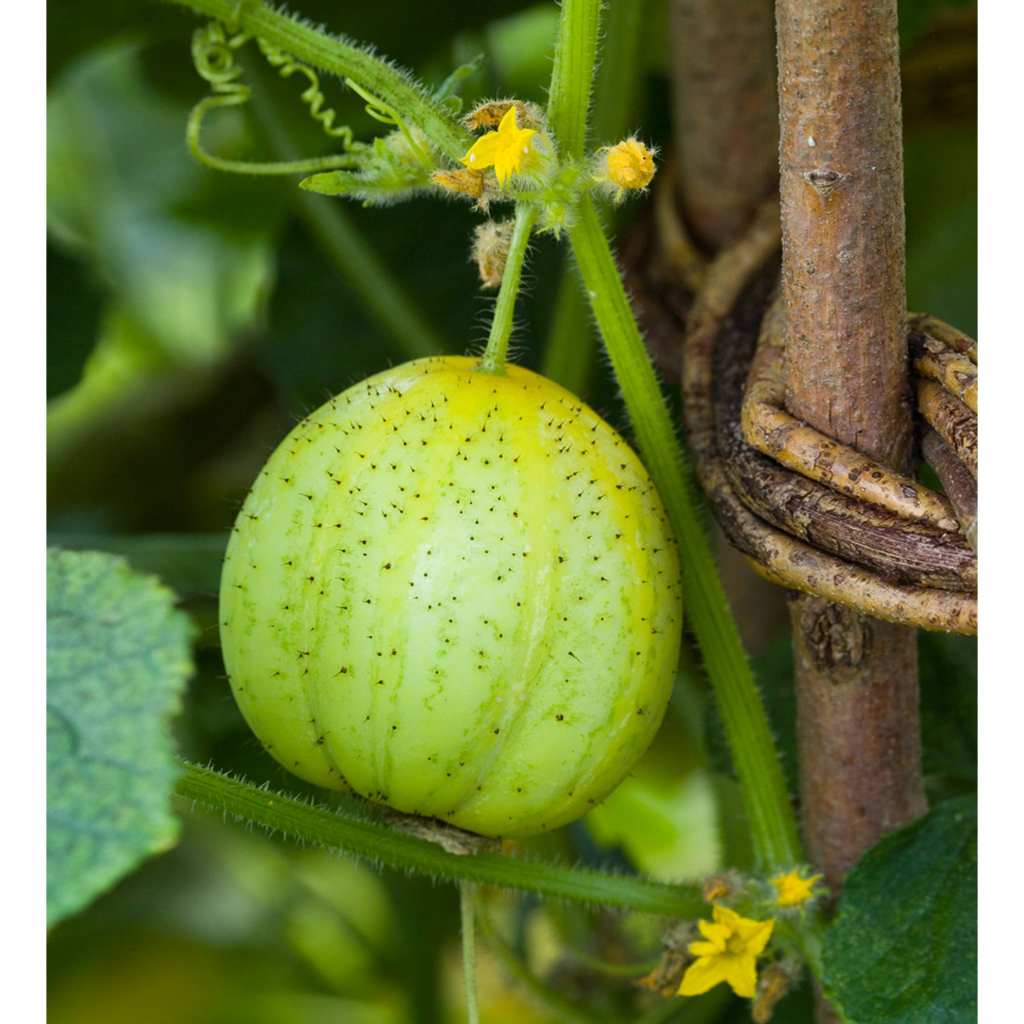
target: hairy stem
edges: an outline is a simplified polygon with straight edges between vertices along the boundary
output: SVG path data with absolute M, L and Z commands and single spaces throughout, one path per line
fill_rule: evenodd
M 618 0 L 606 11 L 602 59 L 595 76 L 594 93 L 595 100 L 590 134 L 596 144 L 613 144 L 627 133 L 635 116 L 636 98 L 640 88 L 642 63 L 640 50 L 643 39 L 644 15 L 650 0 Z M 545 345 L 541 373 L 578 395 L 584 396 L 592 374 L 597 339 L 589 308 L 574 271 L 567 259 L 563 266 L 554 315 Z
M 596 59 L 601 0 L 563 0 L 549 94 L 548 115 L 548 127 L 563 158 L 580 161 L 584 154 L 590 93 Z
M 183 764 L 183 773 L 176 785 L 177 795 L 208 810 L 236 817 L 290 837 L 402 870 L 437 877 L 532 892 L 549 897 L 624 908 L 666 916 L 697 917 L 705 910 L 697 886 L 664 884 L 641 879 L 518 859 L 487 851 L 464 856 L 448 853 L 438 845 L 359 817 L 315 805 L 261 788 L 194 764 Z
M 472 144 L 473 137 L 409 75 L 341 36 L 331 36 L 266 6 L 258 0 L 167 0 L 216 19 L 228 25 L 237 26 L 306 63 L 344 78 L 350 78 L 400 112 L 402 117 L 415 124 L 438 150 L 452 160 L 458 160 Z
M 665 503 L 679 547 L 690 616 L 723 719 L 749 819 L 758 865 L 765 869 L 788 868 L 802 859 L 795 823 L 779 761 L 751 671 L 727 604 L 685 474 L 674 428 L 626 296 L 616 264 L 590 198 L 582 198 L 578 222 L 570 231 L 570 239 L 590 301 L 622 391 L 644 460 Z

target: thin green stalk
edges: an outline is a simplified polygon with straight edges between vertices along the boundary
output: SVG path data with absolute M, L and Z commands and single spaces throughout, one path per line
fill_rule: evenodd
M 593 971 L 613 977 L 631 978 L 640 975 L 648 974 L 657 968 L 660 962 L 660 958 L 655 958 L 642 963 L 630 964 L 614 964 L 589 955 L 582 951 L 565 944 L 563 948 L 567 955 Z
M 465 856 L 448 853 L 438 845 L 388 827 L 348 814 L 322 807 L 261 788 L 196 765 L 185 763 L 175 789 L 180 797 L 202 807 L 254 823 L 297 840 L 366 859 L 382 865 L 426 875 L 531 892 L 550 897 L 674 917 L 698 917 L 706 909 L 697 886 L 669 884 L 546 863 L 533 862 L 484 851 Z
M 463 968 L 468 1024 L 479 1024 L 475 972 L 475 932 L 474 909 L 476 886 L 463 880 L 459 885 L 462 948 L 463 952 Z
M 686 606 L 701 647 L 729 741 L 731 754 L 743 792 L 758 866 L 765 870 L 788 869 L 802 859 L 795 821 L 778 758 L 750 667 L 729 609 L 685 476 L 676 433 L 627 299 L 618 270 L 592 202 L 586 196 L 581 199 L 578 222 L 570 230 L 570 240 L 644 458 L 665 503 L 678 542 L 688 600 Z
M 614 143 L 627 133 L 633 118 L 643 65 L 640 52 L 644 9 L 650 0 L 618 0 L 607 8 L 601 62 L 596 72 L 591 136 L 598 143 Z M 580 396 L 585 395 L 594 365 L 597 339 L 589 307 L 580 289 L 576 275 L 567 259 L 563 265 L 555 311 L 544 348 L 544 359 L 540 372 Z
M 486 349 L 479 368 L 483 372 L 503 376 L 506 357 L 513 326 L 514 307 L 520 284 L 523 263 L 532 228 L 537 216 L 537 209 L 533 204 L 523 201 L 516 204 L 514 226 Z
M 596 59 L 601 0 L 562 0 L 561 11 L 548 103 L 548 127 L 563 158 L 581 162 L 584 154 L 590 93 Z
M 466 129 L 409 75 L 341 36 L 331 36 L 266 6 L 259 0 L 167 0 L 243 30 L 317 68 L 357 82 L 364 89 L 378 96 L 405 116 L 418 127 L 437 149 L 452 160 L 458 160 L 474 141 Z

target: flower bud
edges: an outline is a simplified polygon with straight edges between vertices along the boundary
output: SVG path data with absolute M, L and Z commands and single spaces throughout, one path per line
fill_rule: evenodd
M 655 152 L 633 136 L 611 147 L 606 147 L 598 151 L 594 168 L 594 177 L 596 181 L 605 183 L 616 188 L 615 203 L 620 201 L 626 189 L 635 190 L 643 190 L 650 184 L 655 173 L 654 158 Z
M 489 221 L 476 227 L 473 248 L 473 257 L 476 262 L 483 287 L 488 288 L 498 287 L 502 280 L 514 225 L 513 219 L 500 223 Z
M 463 119 L 463 124 L 471 130 L 476 131 L 482 128 L 488 128 L 497 126 L 511 107 L 516 107 L 516 122 L 520 128 L 544 131 L 543 112 L 538 105 L 517 100 L 496 100 L 481 104 Z
M 729 871 L 724 873 L 709 876 L 703 884 L 702 897 L 705 902 L 710 903 L 722 900 L 727 901 L 731 898 L 744 892 L 744 885 L 741 877 L 736 871 Z
M 758 979 L 756 993 L 751 1009 L 751 1014 L 754 1024 L 768 1024 L 772 1016 L 776 1004 L 789 992 L 793 979 L 788 971 L 782 965 L 775 965 L 764 970 Z

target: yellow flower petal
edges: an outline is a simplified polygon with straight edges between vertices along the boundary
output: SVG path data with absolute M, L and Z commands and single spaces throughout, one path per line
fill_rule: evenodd
M 735 930 L 737 922 L 744 921 L 738 913 L 727 907 L 717 903 L 712 906 L 713 919 L 717 924 L 726 926 L 731 930 Z
M 726 971 L 721 957 L 702 957 L 687 968 L 678 991 L 678 995 L 691 996 L 702 994 L 721 982 L 726 980 Z
M 771 936 L 775 921 L 772 919 L 765 922 L 751 922 L 743 921 L 744 925 L 739 932 L 739 937 L 743 944 L 745 953 L 756 957 L 762 953 Z
M 736 995 L 745 998 L 754 998 L 756 991 L 756 969 L 754 955 L 745 955 L 741 956 L 723 958 L 723 969 L 726 980 Z
M 732 929 L 725 925 L 721 924 L 713 924 L 705 920 L 698 920 L 698 927 L 702 935 L 720 952 L 724 952 L 726 948 L 726 941 L 732 933 Z
M 482 170 L 493 165 L 500 145 L 500 141 L 497 131 L 492 131 L 479 138 L 460 162 L 476 170 Z
M 713 956 L 724 952 L 724 943 L 720 944 L 709 942 L 693 941 L 688 946 L 688 951 L 693 955 L 697 957 L 702 957 Z
M 712 909 L 714 922 L 698 921 L 698 928 L 707 941 L 696 941 L 689 944 L 689 952 L 698 958 L 686 971 L 679 989 L 679 995 L 696 995 L 726 981 L 738 996 L 752 999 L 756 991 L 756 958 L 764 951 L 774 928 L 775 920 L 761 921 L 744 918 L 735 911 L 715 903 Z
M 507 178 L 513 173 L 520 173 L 537 154 L 530 140 L 538 133 L 533 129 L 519 129 L 516 119 L 516 109 L 512 105 L 503 117 L 496 131 L 489 132 L 480 138 L 460 161 L 467 166 L 480 171 L 493 165 L 499 186 L 503 186 Z

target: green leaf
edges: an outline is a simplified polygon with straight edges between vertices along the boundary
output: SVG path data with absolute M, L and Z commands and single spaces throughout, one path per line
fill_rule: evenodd
M 826 938 L 824 964 L 826 993 L 849 1018 L 860 1024 L 963 1024 L 977 1020 L 977 814 L 974 796 L 947 801 L 912 824 L 888 836 L 866 853 L 848 875 L 837 917 Z
M 181 691 L 192 669 L 190 655 L 191 624 L 186 615 L 174 608 L 175 595 L 152 578 L 136 576 L 120 558 L 94 552 L 70 552 L 50 547 L 47 553 L 47 872 L 47 920 L 49 926 L 79 910 L 151 854 L 167 849 L 175 841 L 179 827 L 170 810 L 169 795 L 177 774 L 168 722 L 179 707 Z

